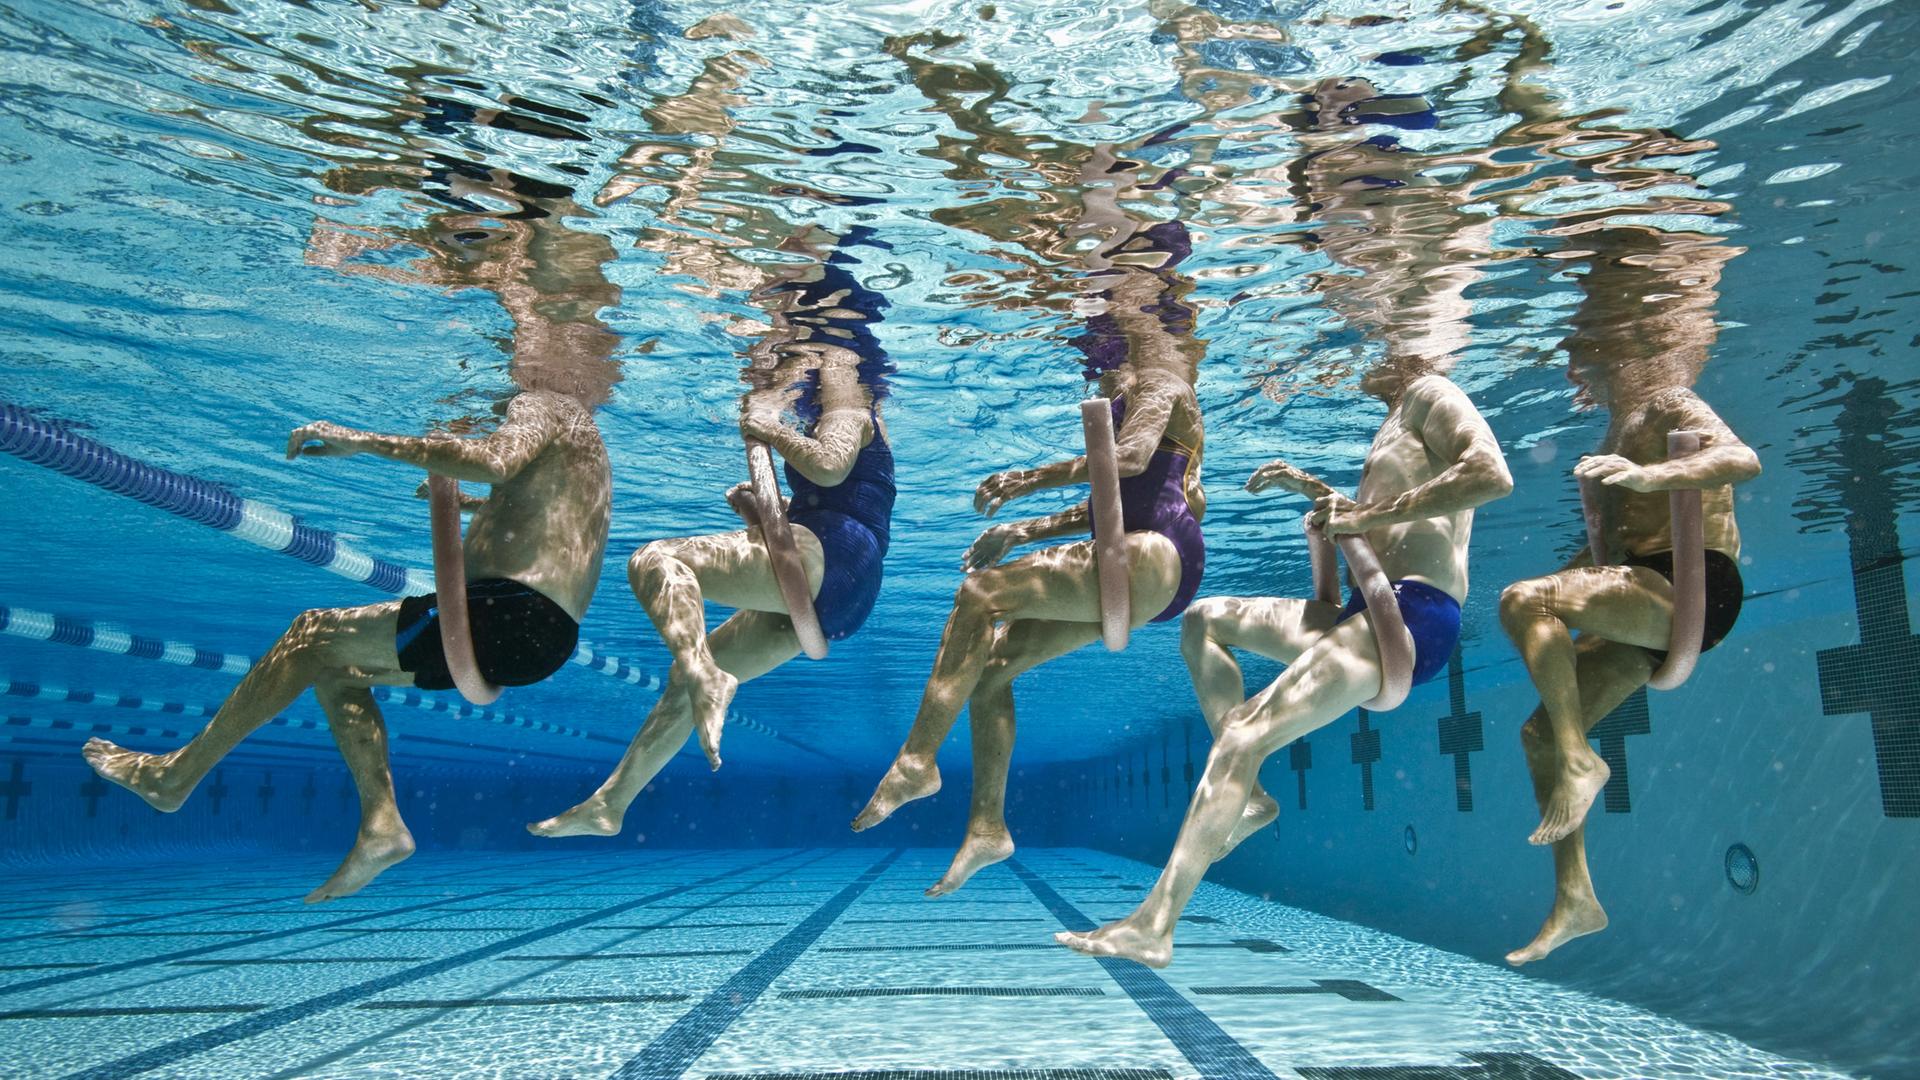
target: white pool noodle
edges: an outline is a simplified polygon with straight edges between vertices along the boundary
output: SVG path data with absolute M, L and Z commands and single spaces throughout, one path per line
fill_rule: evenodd
M 1363 535 L 1342 535 L 1336 544 L 1366 602 L 1366 610 L 1379 656 L 1382 678 L 1380 691 L 1362 706 L 1372 711 L 1387 712 L 1403 703 L 1411 689 L 1415 647 L 1398 605 L 1398 599 L 1373 549 Z M 1340 604 L 1339 580 L 1333 553 L 1334 546 L 1320 530 L 1306 529 L 1317 600 Z
M 1673 610 L 1667 659 L 1648 681 L 1654 689 L 1667 690 L 1678 687 L 1689 678 L 1698 660 L 1705 627 L 1704 534 L 1702 495 L 1698 489 L 1674 489 L 1669 491 L 1673 558 Z M 1699 432 L 1675 430 L 1668 435 L 1668 460 L 1697 452 L 1702 444 Z
M 825 659 L 830 647 L 818 620 L 803 561 L 798 552 L 781 498 L 770 448 L 757 440 L 747 440 L 746 448 L 752 498 L 731 503 L 749 527 L 758 526 L 768 551 L 775 579 L 785 603 L 793 630 L 804 653 L 812 659 Z
M 1116 441 L 1109 399 L 1096 397 L 1081 404 L 1090 490 L 1089 507 L 1095 534 L 1096 571 L 1099 587 L 1103 642 L 1110 651 L 1121 651 L 1127 646 L 1131 627 L 1130 594 L 1130 567 L 1120 499 Z
M 461 495 L 458 480 L 434 474 L 428 478 L 434 577 L 440 636 L 448 669 L 459 693 L 474 705 L 487 706 L 499 697 L 503 689 L 490 683 L 480 672 L 474 650 L 467 599 L 460 508 Z

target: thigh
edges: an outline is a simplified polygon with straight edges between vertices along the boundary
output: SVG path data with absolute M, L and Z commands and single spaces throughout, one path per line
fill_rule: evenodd
M 1673 601 L 1672 586 L 1663 575 L 1642 566 L 1577 567 L 1534 581 L 1553 615 L 1571 630 L 1613 641 L 1650 648 L 1665 649 L 1671 634 Z
M 1094 542 L 1089 540 L 1044 549 L 1014 562 L 976 574 L 973 587 L 982 594 L 997 619 L 1093 624 L 1096 628 L 1101 620 L 1100 593 Z M 1157 533 L 1137 532 L 1127 534 L 1130 569 L 1130 603 L 1133 624 L 1137 627 L 1162 611 L 1173 598 L 1180 577 L 1180 557 L 1171 541 Z
M 1226 715 L 1223 731 L 1231 727 L 1254 741 L 1262 757 L 1334 720 L 1373 697 L 1380 689 L 1382 675 L 1378 651 L 1369 617 L 1363 612 L 1327 631 L 1293 661 L 1271 685 Z
M 1033 668 L 1090 644 L 1101 637 L 1101 626 L 1091 623 L 1030 619 L 1021 619 L 1006 624 L 997 635 L 991 652 L 988 666 L 976 690 L 997 690 Z
M 291 642 L 295 635 L 304 635 L 306 640 L 293 643 L 316 648 L 328 669 L 351 683 L 365 685 L 384 683 L 412 685 L 412 675 L 401 671 L 396 642 L 400 601 L 394 600 L 358 607 L 314 610 L 298 620 L 286 639 Z M 424 632 L 438 633 L 437 626 Z
M 801 648 L 786 614 L 750 610 L 737 612 L 715 629 L 708 639 L 709 647 L 718 665 L 744 683 L 774 670 L 798 654 Z
M 1208 636 L 1223 646 L 1247 650 L 1285 663 L 1291 663 L 1338 623 L 1341 608 L 1337 605 L 1295 598 L 1267 597 L 1213 597 L 1196 604 L 1188 617 L 1202 622 Z
M 704 598 L 725 607 L 786 614 L 786 605 L 778 585 L 761 531 L 756 528 L 720 534 L 658 541 L 650 546 L 690 568 L 698 581 Z M 792 527 L 795 543 L 807 568 L 810 592 L 817 593 L 825 564 L 818 538 L 803 526 Z

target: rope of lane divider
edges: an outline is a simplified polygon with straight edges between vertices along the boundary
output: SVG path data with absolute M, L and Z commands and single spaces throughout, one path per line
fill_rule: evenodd
M 231 674 L 245 674 L 255 658 L 204 648 L 188 643 L 142 636 L 99 626 L 81 618 L 0 604 L 0 634 Z M 426 696 L 414 689 L 374 688 L 375 700 L 537 730 L 573 733 L 575 729 L 546 725 L 487 707 L 475 707 L 463 702 L 456 706 L 443 696 Z M 616 658 L 597 655 L 590 644 L 582 641 L 572 661 L 657 692 L 664 685 L 658 675 L 641 671 Z M 736 711 L 729 715 L 729 722 L 827 760 L 839 760 Z M 586 739 L 618 743 L 614 738 L 596 733 L 581 733 Z

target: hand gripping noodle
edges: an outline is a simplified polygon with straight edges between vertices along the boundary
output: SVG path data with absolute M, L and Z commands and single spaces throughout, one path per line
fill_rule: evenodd
M 1363 535 L 1344 535 L 1337 541 L 1340 554 L 1344 556 L 1356 585 L 1365 597 L 1367 615 L 1374 634 L 1382 671 L 1381 691 L 1362 706 L 1372 711 L 1388 711 L 1400 705 L 1410 692 L 1415 655 L 1414 641 L 1403 621 L 1397 598 L 1373 549 Z M 1306 529 L 1316 597 L 1321 603 L 1342 604 L 1334 545 L 1323 532 L 1310 526 Z
M 749 527 L 759 527 L 796 637 L 806 655 L 813 659 L 824 659 L 828 654 L 829 646 L 816 614 L 803 562 L 796 547 L 782 501 L 774 469 L 772 453 L 767 445 L 756 440 L 748 440 L 746 444 L 750 489 L 730 496 L 730 505 Z
M 474 651 L 467 599 L 460 513 L 460 490 L 458 480 L 434 474 L 428 478 L 436 601 L 443 652 L 452 678 L 461 695 L 474 705 L 489 705 L 500 696 L 503 689 L 488 682 L 480 672 Z
M 1130 564 L 1120 502 L 1116 441 L 1109 398 L 1093 398 L 1082 403 L 1082 417 L 1091 492 L 1089 504 L 1095 535 L 1096 572 L 1099 585 L 1103 640 L 1110 652 L 1124 650 L 1130 637 Z
M 1669 490 L 1673 563 L 1673 610 L 1666 661 L 1652 675 L 1648 684 L 1661 691 L 1676 688 L 1688 679 L 1698 661 L 1705 624 L 1705 556 L 1702 498 L 1698 489 Z M 1587 519 L 1590 551 L 1595 565 L 1608 565 L 1599 519 L 1597 481 L 1581 480 L 1582 509 Z M 1668 459 L 1697 452 L 1701 445 L 1700 432 L 1675 430 L 1668 435 Z

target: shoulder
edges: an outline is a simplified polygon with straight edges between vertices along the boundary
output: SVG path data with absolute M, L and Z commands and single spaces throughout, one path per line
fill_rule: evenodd
M 1450 411 L 1462 409 L 1477 416 L 1477 411 L 1464 391 L 1449 379 L 1439 375 L 1425 375 L 1409 383 L 1403 395 L 1402 406 L 1410 422 L 1417 425 L 1422 423 L 1437 410 Z

